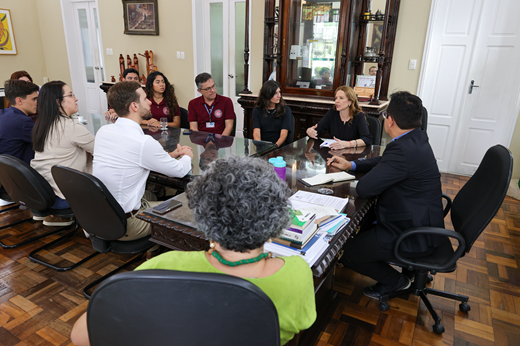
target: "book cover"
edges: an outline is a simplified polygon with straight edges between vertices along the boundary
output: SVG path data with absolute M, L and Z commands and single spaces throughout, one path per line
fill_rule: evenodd
M 299 210 L 295 209 L 289 208 L 289 210 L 291 218 L 291 225 L 290 227 L 294 229 L 303 230 L 313 221 L 316 215 L 313 213 L 307 212 L 303 212 Z

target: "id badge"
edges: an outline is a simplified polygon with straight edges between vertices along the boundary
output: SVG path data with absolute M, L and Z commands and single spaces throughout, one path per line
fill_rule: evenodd
M 206 122 L 206 128 L 215 128 L 215 122 Z

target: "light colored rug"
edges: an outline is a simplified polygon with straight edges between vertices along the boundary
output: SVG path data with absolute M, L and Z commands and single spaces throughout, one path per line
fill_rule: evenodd
M 509 186 L 507 193 L 507 195 L 518 200 L 520 200 L 520 189 L 518 183 L 519 185 L 519 179 L 512 179 Z

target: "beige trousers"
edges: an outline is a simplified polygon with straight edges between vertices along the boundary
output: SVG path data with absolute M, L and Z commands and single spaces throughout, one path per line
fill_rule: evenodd
M 125 241 L 130 241 L 142 238 L 150 235 L 151 231 L 151 224 L 145 221 L 138 219 L 133 215 L 127 219 L 127 234 L 118 240 Z M 161 203 L 151 191 L 146 190 L 144 195 L 141 201 L 141 206 L 136 214 Z

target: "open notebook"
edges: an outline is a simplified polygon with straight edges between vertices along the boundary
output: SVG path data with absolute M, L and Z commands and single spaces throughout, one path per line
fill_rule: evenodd
M 301 180 L 304 184 L 308 186 L 312 186 L 324 184 L 331 182 L 338 182 L 350 180 L 355 180 L 355 176 L 344 172 L 339 172 L 337 173 L 319 174 L 313 177 L 302 179 Z

